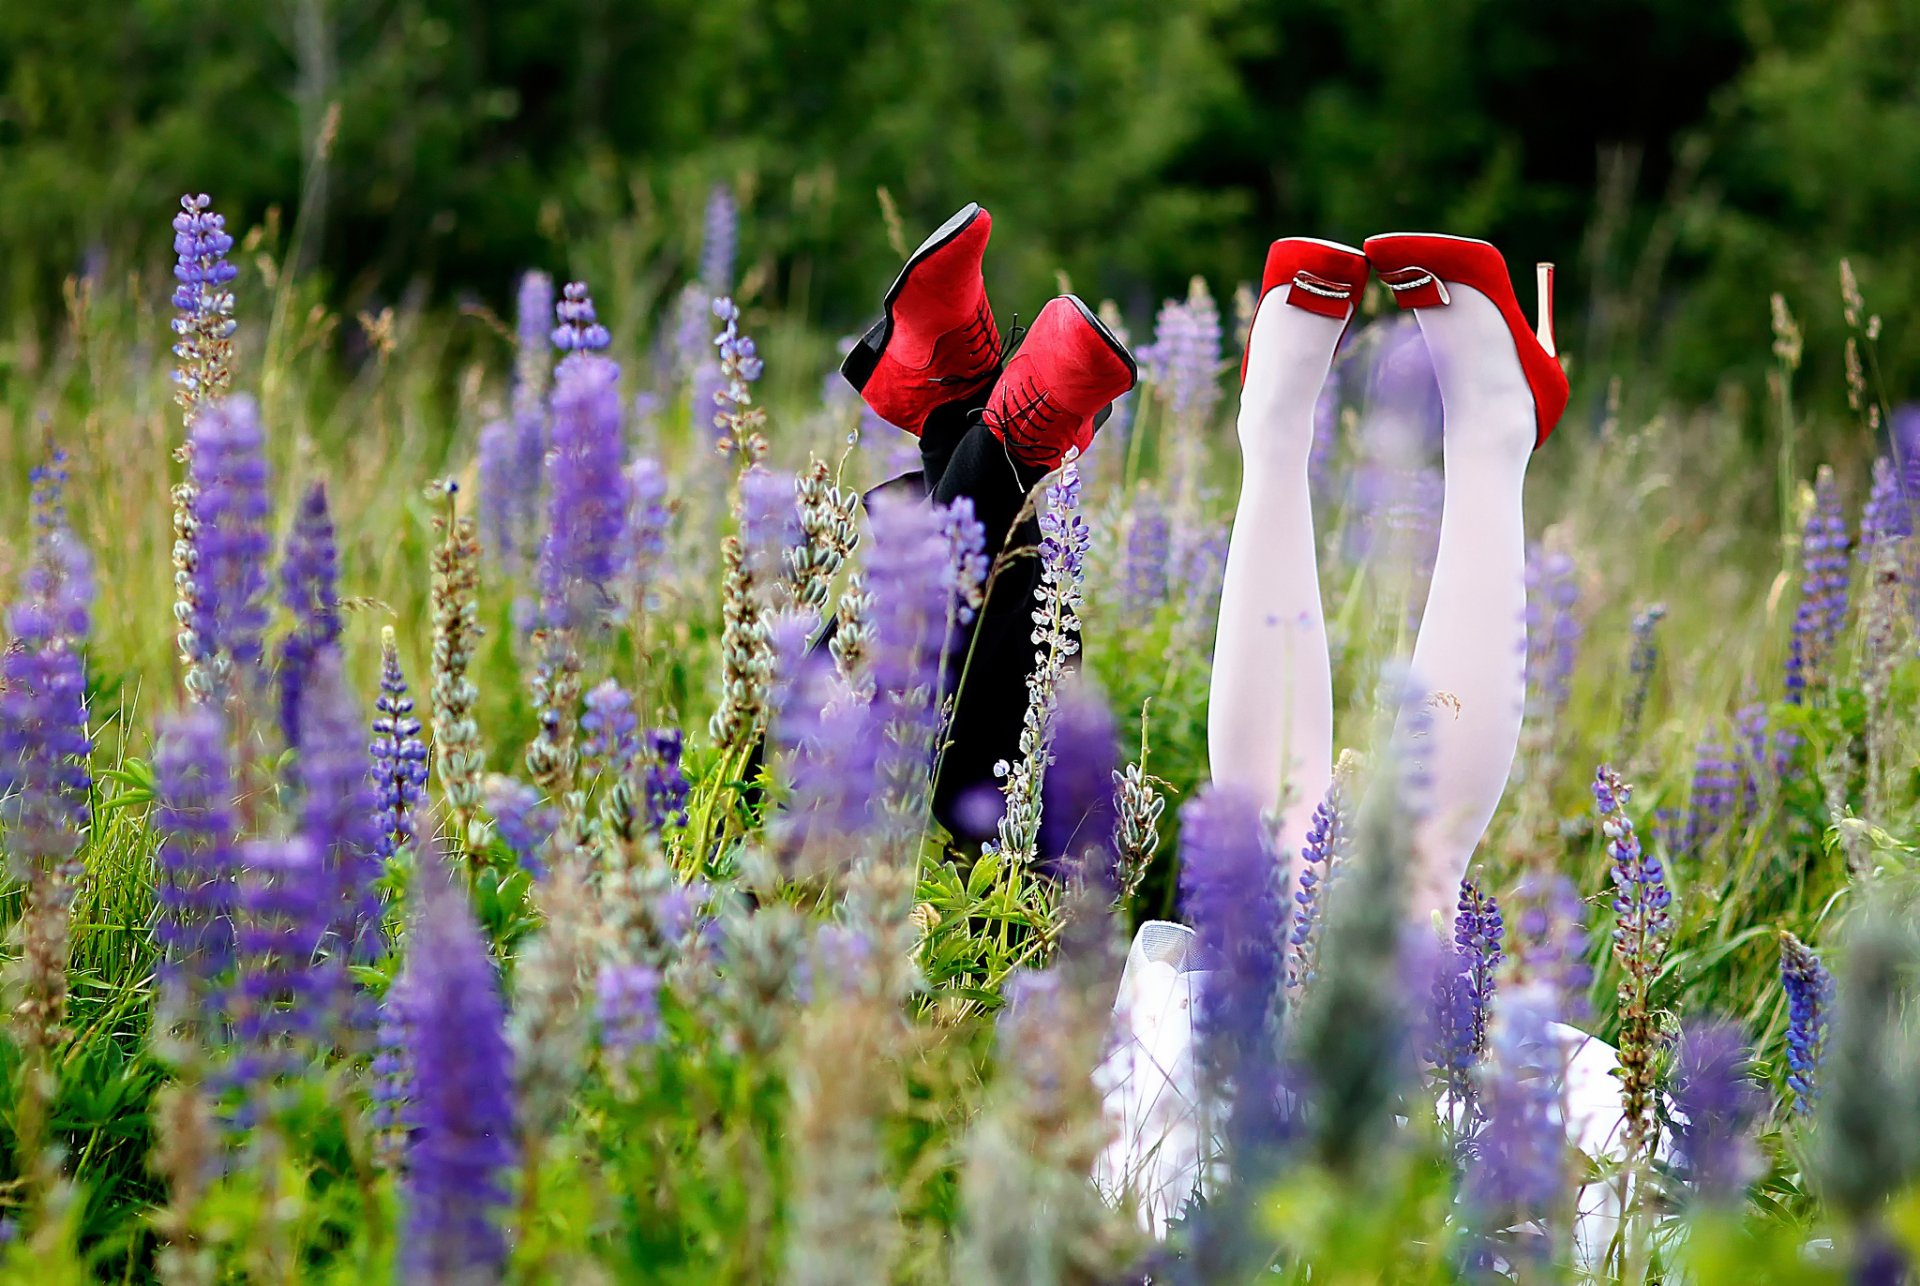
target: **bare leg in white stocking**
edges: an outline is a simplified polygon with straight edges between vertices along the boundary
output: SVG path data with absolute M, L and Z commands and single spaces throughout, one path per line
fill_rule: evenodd
M 1282 851 L 1296 850 L 1331 779 L 1333 714 L 1327 635 L 1317 573 L 1317 555 L 1307 470 L 1314 408 L 1345 322 L 1286 304 L 1290 286 L 1280 286 L 1263 299 L 1253 325 L 1238 424 L 1244 471 L 1225 570 L 1209 697 L 1208 742 L 1212 778 L 1250 791 L 1269 810 L 1282 809 Z
M 1437 914 L 1449 925 L 1461 876 L 1502 795 L 1515 754 L 1524 703 L 1525 606 L 1522 486 L 1537 434 L 1534 402 L 1503 317 L 1484 293 L 1456 284 L 1450 305 L 1415 312 L 1431 354 L 1444 400 L 1444 504 L 1433 579 L 1410 667 L 1412 679 L 1426 693 L 1431 732 L 1424 738 L 1402 740 L 1430 786 L 1426 815 L 1417 823 L 1408 912 L 1418 924 Z

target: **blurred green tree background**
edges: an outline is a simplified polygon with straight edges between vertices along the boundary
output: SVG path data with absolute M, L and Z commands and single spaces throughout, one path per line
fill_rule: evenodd
M 1788 291 L 1819 355 L 1839 352 L 1836 260 L 1849 255 L 1875 308 L 1897 316 L 1920 282 L 1920 0 L 899 0 L 68 0 L 0 5 L 0 303 L 15 328 L 54 316 L 63 277 L 108 265 L 158 268 L 173 200 L 184 189 L 211 191 L 239 229 L 277 210 L 294 255 L 349 310 L 410 298 L 505 300 L 518 268 L 592 271 L 655 298 L 689 273 L 708 185 L 730 183 L 745 207 L 743 287 L 842 332 L 856 327 L 895 263 L 878 191 L 885 188 L 909 237 L 969 198 L 989 204 L 1000 223 L 991 265 L 1004 312 L 1030 315 L 1064 271 L 1083 294 L 1115 296 L 1138 318 L 1197 271 L 1223 289 L 1257 274 L 1265 241 L 1292 232 L 1357 241 L 1372 231 L 1425 227 L 1493 238 L 1518 269 L 1538 256 L 1564 264 L 1563 319 L 1589 369 L 1652 363 L 1672 390 L 1701 396 L 1767 361 L 1767 293 Z M 1920 359 L 1920 327 L 1894 325 L 1881 343 L 1896 399 Z

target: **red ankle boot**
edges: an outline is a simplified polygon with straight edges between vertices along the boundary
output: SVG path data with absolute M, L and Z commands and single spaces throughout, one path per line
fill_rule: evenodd
M 980 267 L 991 226 L 991 216 L 972 202 L 951 217 L 915 250 L 885 295 L 883 316 L 859 341 L 843 362 L 842 373 L 879 417 L 918 436 L 930 412 L 941 405 L 976 393 L 992 380 L 1000 365 L 1000 343 Z
M 1049 301 L 1040 312 L 991 393 L 981 418 L 1019 464 L 1050 469 L 1059 466 L 1070 448 L 1085 452 L 1097 428 L 1110 415 L 1112 402 L 1134 386 L 1138 369 L 1131 354 L 1076 295 L 1065 295 Z

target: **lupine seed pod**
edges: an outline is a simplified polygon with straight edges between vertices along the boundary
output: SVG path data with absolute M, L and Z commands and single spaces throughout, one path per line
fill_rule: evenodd
M 1166 799 L 1146 774 L 1143 763 L 1135 762 L 1113 773 L 1118 809 L 1114 840 L 1118 858 L 1119 893 L 1121 904 L 1129 903 L 1136 894 L 1157 852 L 1160 840 L 1158 824 L 1166 805 Z
M 444 502 L 433 523 L 442 540 L 432 553 L 431 611 L 434 631 L 431 704 L 435 762 L 456 846 L 466 851 L 471 848 L 473 819 L 480 802 L 480 788 L 485 759 L 474 711 L 479 694 L 468 674 L 479 635 L 477 592 L 479 551 L 473 520 L 457 513 L 457 484 L 447 480 L 430 488 L 428 494 Z
M 855 571 L 849 578 L 839 600 L 835 613 L 836 627 L 829 646 L 839 677 L 849 691 L 858 697 L 871 695 L 871 679 L 868 668 L 874 633 L 872 596 L 867 592 L 864 574 Z
M 793 605 L 817 622 L 824 613 L 831 582 L 858 543 L 857 496 L 852 490 L 833 486 L 827 464 L 816 458 L 797 481 L 795 490 L 801 541 L 783 551 L 788 596 Z

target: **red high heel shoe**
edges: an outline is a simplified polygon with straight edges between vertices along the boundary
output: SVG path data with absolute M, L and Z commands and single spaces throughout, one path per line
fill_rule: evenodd
M 1076 295 L 1064 295 L 1051 300 L 1041 309 L 993 390 L 980 417 L 1018 463 L 1050 470 L 1059 466 L 1070 448 L 1085 453 L 1098 427 L 1110 416 L 1113 401 L 1131 389 L 1137 380 L 1137 366 L 1130 352 Z
M 1001 362 L 1001 345 L 980 267 L 991 229 L 991 215 L 976 203 L 968 203 L 915 249 L 885 295 L 882 316 L 845 357 L 841 371 L 879 418 L 919 436 L 929 413 L 939 406 L 974 394 L 994 379 Z
M 1320 239 L 1295 237 L 1277 240 L 1270 246 L 1254 316 L 1257 321 L 1259 307 L 1273 290 L 1282 285 L 1290 287 L 1286 302 L 1291 306 L 1351 324 L 1368 277 L 1369 261 L 1361 249 Z M 1252 328 L 1250 322 L 1248 351 L 1243 351 L 1241 381 L 1244 386 Z
M 1486 241 L 1439 234 L 1393 234 L 1372 236 L 1364 243 L 1367 258 L 1402 310 L 1444 306 L 1451 302 L 1448 282 L 1478 290 L 1495 304 L 1510 329 L 1515 349 L 1535 402 L 1537 430 L 1536 449 L 1546 440 L 1564 412 L 1570 392 L 1567 377 L 1557 358 L 1553 322 L 1553 264 L 1537 265 L 1538 324 L 1530 329 L 1519 307 L 1504 258 L 1496 248 Z

